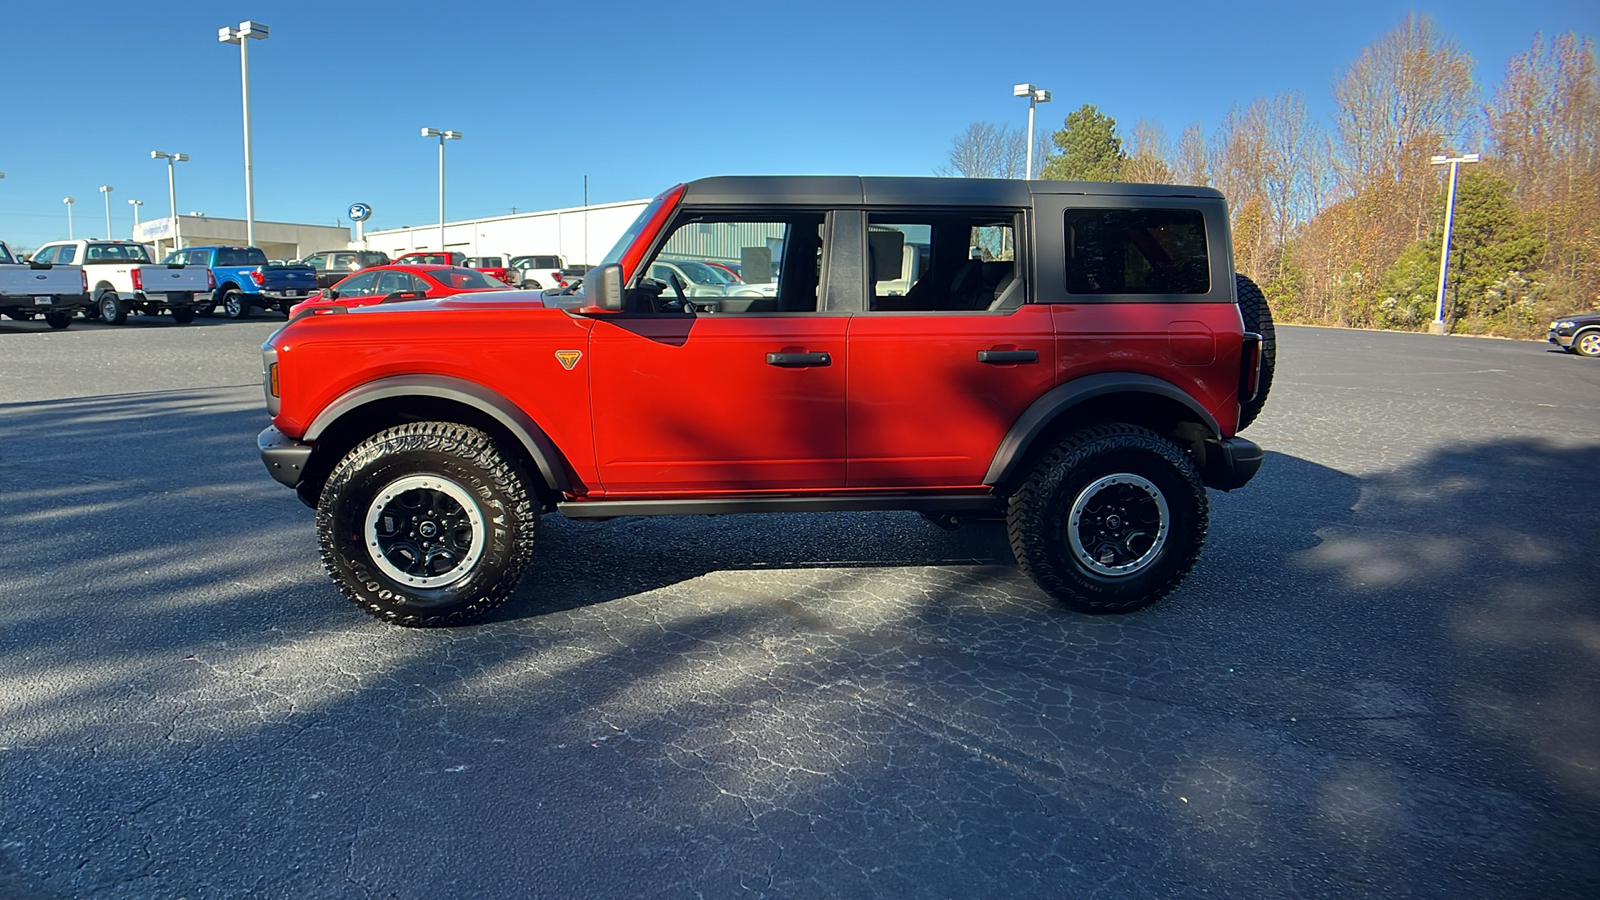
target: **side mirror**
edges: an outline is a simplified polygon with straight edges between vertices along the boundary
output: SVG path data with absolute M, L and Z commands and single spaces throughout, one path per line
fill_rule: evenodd
M 331 288 L 323 288 L 320 292 L 320 296 L 325 299 L 332 300 L 337 299 L 339 295 L 337 291 Z
M 623 310 L 623 271 L 621 265 L 613 263 L 590 270 L 583 279 L 585 293 L 588 297 L 590 306 L 601 311 L 618 312 Z

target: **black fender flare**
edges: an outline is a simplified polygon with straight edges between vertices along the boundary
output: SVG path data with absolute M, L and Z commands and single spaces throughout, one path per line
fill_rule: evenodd
M 483 385 L 450 376 L 434 375 L 403 375 L 380 379 L 351 389 L 326 406 L 313 420 L 300 440 L 313 443 L 330 427 L 348 414 L 373 403 L 391 399 L 424 396 L 454 401 L 479 411 L 494 419 L 517 439 L 535 463 L 546 486 L 560 494 L 571 493 L 572 484 L 562 456 L 555 444 L 529 415 L 507 399 Z
M 1213 415 L 1179 387 L 1154 376 L 1128 372 L 1110 372 L 1085 376 L 1055 387 L 1031 404 L 1015 422 L 1002 441 L 984 478 L 984 485 L 997 486 L 1013 475 L 1035 439 L 1054 421 L 1072 408 L 1097 397 L 1120 393 L 1141 393 L 1177 402 L 1192 413 L 1194 417 L 1207 431 L 1210 438 L 1220 438 L 1220 429 Z

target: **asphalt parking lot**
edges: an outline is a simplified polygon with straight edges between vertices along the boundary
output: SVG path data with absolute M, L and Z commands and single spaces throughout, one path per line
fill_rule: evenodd
M 998 528 L 943 532 L 906 513 L 544 522 L 538 564 L 515 599 L 485 623 L 446 631 L 385 627 L 344 601 L 317 565 L 311 513 L 260 466 L 253 437 L 264 424 L 257 347 L 281 319 L 179 325 L 135 316 L 127 326 L 0 323 L 0 898 L 395 897 L 1600 897 L 1600 364 L 1533 343 L 1283 327 L 1278 382 L 1252 437 L 1270 451 L 1262 474 L 1243 491 L 1212 495 L 1211 535 L 1198 567 L 1174 597 L 1135 615 L 1091 618 L 1057 608 L 1017 571 Z

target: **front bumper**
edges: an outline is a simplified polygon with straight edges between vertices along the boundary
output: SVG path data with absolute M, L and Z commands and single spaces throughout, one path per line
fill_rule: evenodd
M 314 449 L 313 445 L 290 438 L 274 426 L 269 426 L 258 434 L 258 448 L 263 462 L 274 479 L 288 487 L 296 487 L 303 478 L 305 466 Z
M 1559 346 L 1564 349 L 1570 349 L 1574 339 L 1574 334 L 1570 333 L 1564 334 L 1557 330 L 1551 330 L 1548 335 L 1548 341 Z
M 1251 480 L 1261 467 L 1264 457 L 1263 448 L 1251 441 L 1237 437 L 1220 439 L 1207 439 L 1203 444 L 1204 452 L 1199 466 L 1203 482 L 1208 487 L 1225 491 L 1230 491 L 1243 486 Z

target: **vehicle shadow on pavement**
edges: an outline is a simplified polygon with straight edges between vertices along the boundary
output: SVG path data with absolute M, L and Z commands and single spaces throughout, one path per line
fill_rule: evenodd
M 1078 896 L 1110 890 L 1142 896 L 1592 896 L 1600 892 L 1592 838 L 1600 829 L 1600 560 L 1583 498 L 1600 495 L 1600 449 L 1520 438 L 1454 446 L 1360 477 L 1277 452 L 1245 490 L 1212 496 L 1211 538 L 1193 574 L 1169 599 L 1135 615 L 1090 617 L 1058 607 L 1017 571 L 998 527 L 945 532 L 903 513 L 568 522 L 547 516 L 533 572 L 498 618 L 463 628 L 415 632 L 365 618 L 319 572 L 310 512 L 264 473 L 250 439 L 264 421 L 252 389 L 0 405 L 0 710 L 0 881 L 72 895 L 502 895 L 563 886 L 598 895 Z

